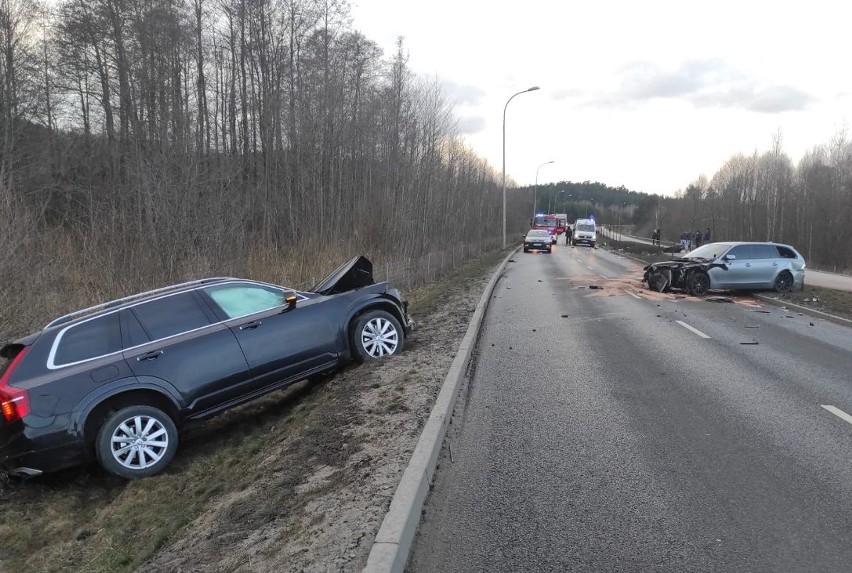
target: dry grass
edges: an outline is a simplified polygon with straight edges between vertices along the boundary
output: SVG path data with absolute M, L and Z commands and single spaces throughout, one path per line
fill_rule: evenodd
M 233 540 L 243 540 L 275 522 L 279 535 L 296 537 L 305 534 L 300 518 L 303 508 L 345 479 L 341 467 L 363 447 L 361 434 L 352 430 L 367 413 L 353 405 L 363 392 L 377 392 L 372 364 L 366 364 L 314 385 L 303 382 L 202 423 L 188 426 L 181 436 L 180 452 L 165 474 L 130 483 L 113 477 L 94 466 L 73 469 L 28 481 L 10 480 L 0 482 L 0 571 L 24 570 L 38 572 L 130 572 L 140 567 L 200 520 L 209 522 L 204 528 L 212 542 L 226 546 Z M 414 312 L 423 316 L 436 310 L 453 291 L 479 278 L 505 255 L 498 252 L 468 262 L 454 274 L 408 293 Z M 389 394 L 374 406 L 379 417 L 410 409 L 402 390 L 409 374 L 402 373 L 380 390 Z M 326 481 L 305 489 L 318 468 L 329 468 Z M 198 562 L 200 570 L 217 570 L 215 564 Z M 90 286 L 83 275 L 72 278 Z M 251 263 L 265 266 L 270 262 L 260 259 Z

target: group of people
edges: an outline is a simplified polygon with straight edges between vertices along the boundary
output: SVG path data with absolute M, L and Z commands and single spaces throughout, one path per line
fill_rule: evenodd
M 660 245 L 661 231 L 659 228 L 657 228 L 652 231 L 651 239 L 652 241 L 652 245 L 658 246 Z
M 694 232 L 686 231 L 681 235 L 680 242 L 682 249 L 688 251 L 699 247 L 703 244 L 711 243 L 711 231 L 709 227 L 707 227 L 703 234 L 699 229 Z

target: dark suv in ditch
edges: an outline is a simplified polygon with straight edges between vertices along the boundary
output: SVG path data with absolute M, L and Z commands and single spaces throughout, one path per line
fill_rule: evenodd
M 43 330 L 2 346 L 0 353 L 0 464 L 11 474 L 32 476 L 96 459 L 110 473 L 132 479 L 160 473 L 173 457 L 178 445 L 178 428 L 187 421 L 206 418 L 297 381 L 335 369 L 344 361 L 376 359 L 398 353 L 413 325 L 401 294 L 386 283 L 374 283 L 371 262 L 358 256 L 342 266 L 308 293 L 244 278 L 210 278 L 175 285 L 100 304 L 53 320 Z

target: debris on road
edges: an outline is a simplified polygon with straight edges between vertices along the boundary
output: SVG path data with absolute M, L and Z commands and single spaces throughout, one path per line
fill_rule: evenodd
M 734 302 L 732 298 L 724 296 L 712 296 L 711 297 L 707 297 L 703 300 L 710 302 L 723 303 L 732 303 Z
M 738 344 L 743 345 L 757 345 L 760 343 L 756 340 L 751 340 L 753 341 L 742 341 Z

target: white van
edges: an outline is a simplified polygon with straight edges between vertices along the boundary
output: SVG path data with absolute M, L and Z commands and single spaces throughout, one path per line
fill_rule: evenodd
M 596 227 L 594 219 L 577 219 L 574 225 L 572 240 L 572 246 L 582 242 L 591 246 L 591 247 L 595 247 L 596 243 Z

